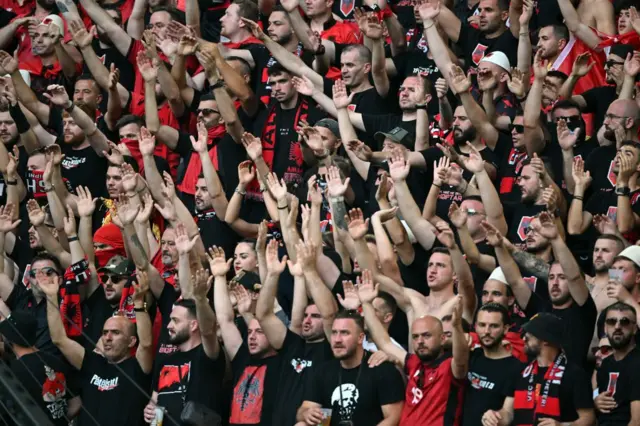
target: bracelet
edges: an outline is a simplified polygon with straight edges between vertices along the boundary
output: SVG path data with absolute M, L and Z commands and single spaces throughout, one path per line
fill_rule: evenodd
M 64 109 L 66 112 L 71 113 L 75 107 L 75 105 L 74 103 L 70 101 L 71 103 L 71 105 L 66 107 L 64 107 Z
M 281 206 L 277 206 L 278 210 L 284 210 L 288 208 L 288 205 L 286 205 L 282 207 Z
M 581 196 L 574 196 L 573 199 L 583 201 L 583 197 Z
M 425 110 L 427 109 L 427 105 L 425 104 L 417 104 L 415 107 L 416 110 Z
M 335 202 L 343 202 L 344 200 L 344 196 L 341 196 L 337 197 L 332 197 L 331 196 L 330 201 Z
M 433 21 L 432 20 L 431 25 L 423 27 L 423 29 L 425 32 L 428 28 L 429 29 L 435 25 L 435 22 Z
M 247 195 L 246 194 L 246 190 L 241 190 L 238 188 L 237 187 L 234 191 L 234 192 L 239 194 L 243 196 Z
M 211 90 L 214 90 L 219 88 L 223 88 L 225 87 L 225 83 L 224 80 L 220 79 L 217 81 L 211 86 Z
M 11 181 L 8 180 L 4 182 L 8 185 L 15 185 L 13 186 L 17 185 L 17 180 Z
M 441 187 L 442 186 L 435 183 L 432 183 L 432 186 L 434 186 L 440 189 Z
M 49 187 L 44 187 L 44 192 L 50 192 L 54 190 L 54 186 L 53 184 Z
M 525 35 L 527 36 L 530 34 L 527 32 L 520 32 L 519 35 L 521 36 Z
M 67 240 L 69 242 L 78 241 L 78 239 L 77 234 L 76 236 L 68 237 Z

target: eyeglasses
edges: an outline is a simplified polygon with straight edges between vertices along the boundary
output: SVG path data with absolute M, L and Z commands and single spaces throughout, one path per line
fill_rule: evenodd
M 605 320 L 605 324 L 609 326 L 615 326 L 619 323 L 621 327 L 627 327 L 636 322 L 626 317 L 622 317 L 624 318 L 608 318 Z
M 604 63 L 604 66 L 605 68 L 609 68 L 618 65 L 624 65 L 624 62 L 621 62 L 613 60 L 608 60 Z
M 524 125 L 509 124 L 509 128 L 508 126 L 510 132 L 516 131 L 516 133 L 520 134 L 524 133 Z
M 59 275 L 57 271 L 54 268 L 50 267 L 42 267 L 44 268 L 36 269 L 31 269 L 28 274 L 30 278 L 36 278 L 37 274 L 40 273 L 44 274 L 45 276 L 50 277 L 55 275 Z
M 128 278 L 127 275 L 113 274 L 104 274 L 100 277 L 101 283 L 106 284 L 109 280 L 110 278 L 113 283 L 119 283 L 119 282 Z
M 608 345 L 601 345 L 603 346 L 595 347 L 591 348 L 592 354 L 595 355 L 596 355 L 599 351 L 601 355 L 606 356 L 607 356 L 612 349 L 612 347 Z
M 201 109 L 197 109 L 196 112 L 198 116 L 201 112 L 204 115 L 209 115 L 214 113 L 219 114 L 219 111 L 216 110 L 211 108 L 205 108 Z
M 613 120 L 616 119 L 625 119 L 628 117 L 620 116 L 610 113 L 606 113 L 605 115 L 605 119 Z

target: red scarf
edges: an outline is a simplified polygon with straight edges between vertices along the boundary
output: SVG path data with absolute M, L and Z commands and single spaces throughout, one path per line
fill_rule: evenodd
M 111 246 L 111 249 L 99 250 L 95 252 L 96 267 L 100 268 L 106 265 L 111 258 L 116 255 L 120 255 L 126 257 L 126 250 L 125 252 L 123 237 L 121 232 L 117 225 L 111 223 L 101 226 L 94 235 L 94 242 Z
M 271 171 L 273 171 L 273 165 L 275 156 L 276 144 L 278 137 L 277 133 L 279 128 L 287 127 L 291 126 L 292 130 L 289 134 L 287 140 L 281 137 L 280 144 L 287 147 L 298 138 L 297 131 L 299 130 L 301 121 L 307 121 L 309 109 L 308 101 L 304 98 L 300 97 L 301 100 L 297 103 L 295 117 L 293 123 L 280 123 L 278 119 L 277 109 L 280 109 L 280 104 L 275 101 L 270 108 L 268 116 L 262 131 L 261 137 L 263 156 L 265 162 Z M 262 195 L 259 191 L 259 183 L 256 177 L 248 187 L 247 191 L 252 198 L 262 201 Z M 299 156 L 302 161 L 302 155 L 300 151 Z M 299 144 L 297 149 L 300 150 Z
M 252 36 L 249 37 L 239 42 L 227 42 L 222 44 L 227 48 L 232 49 L 238 49 L 243 47 L 244 46 L 254 44 L 264 44 L 260 40 Z
M 523 370 L 522 377 L 517 381 L 514 397 L 514 419 L 512 424 L 523 426 L 536 425 L 541 418 L 549 418 L 560 421 L 561 412 L 560 407 L 560 387 L 567 364 L 567 359 L 565 353 L 561 352 L 556 359 L 553 366 L 549 367 L 545 375 L 542 383 L 536 383 L 536 378 L 539 367 L 536 359 Z
M 178 186 L 179 190 L 188 194 L 194 195 L 196 190 L 195 187 L 199 176 L 202 171 L 202 163 L 198 152 L 192 151 L 182 182 Z M 215 169 L 219 169 L 218 161 L 217 144 L 226 132 L 225 124 L 220 124 L 212 128 L 208 129 L 208 145 L 209 149 L 208 153 Z

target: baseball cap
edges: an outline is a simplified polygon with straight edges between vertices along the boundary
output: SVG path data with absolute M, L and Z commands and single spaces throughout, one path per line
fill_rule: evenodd
M 35 345 L 37 333 L 37 321 L 34 315 L 26 311 L 22 311 L 18 310 L 11 313 L 4 321 L 0 322 L 0 334 L 8 341 L 14 344 L 25 347 L 30 347 Z
M 48 25 L 51 23 L 55 24 L 58 28 L 61 36 L 64 36 L 64 25 L 62 19 L 57 15 L 52 14 L 47 16 L 43 19 L 41 24 L 44 25 Z
M 633 245 L 628 247 L 618 254 L 617 258 L 622 257 L 627 259 L 631 261 L 640 269 L 640 246 Z
M 564 322 L 558 317 L 550 313 L 539 313 L 535 315 L 522 327 L 524 331 L 543 341 L 547 342 L 555 346 L 560 347 L 562 346 L 564 338 Z
M 374 139 L 381 147 L 385 139 L 389 139 L 395 143 L 400 144 L 410 149 L 413 149 L 415 138 L 406 130 L 400 127 L 396 127 L 387 133 L 383 132 L 378 132 L 374 134 Z
M 509 58 L 502 52 L 498 51 L 494 51 L 486 54 L 480 61 L 481 62 L 486 61 L 494 64 L 502 68 L 507 71 L 510 71 L 511 68 Z
M 100 273 L 109 273 L 117 275 L 132 275 L 135 270 L 135 265 L 132 261 L 127 258 L 120 255 L 114 255 L 108 262 L 105 266 L 97 270 Z
M 336 137 L 336 138 L 340 139 L 340 134 L 338 122 L 336 120 L 329 118 L 325 118 L 318 121 L 314 124 L 314 127 L 321 127 L 329 129 Z
M 509 285 L 503 272 L 501 268 L 502 267 L 496 267 L 492 272 L 486 281 L 491 280 L 495 280 L 500 282 L 506 285 Z
M 609 55 L 613 54 L 620 57 L 624 60 L 627 56 L 629 54 L 633 54 L 634 50 L 632 46 L 631 45 L 623 44 L 618 44 L 611 46 L 609 53 Z

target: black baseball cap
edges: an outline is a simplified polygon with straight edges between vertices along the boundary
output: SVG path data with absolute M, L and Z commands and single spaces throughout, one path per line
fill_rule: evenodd
M 388 132 L 378 132 L 374 134 L 374 138 L 381 148 L 383 144 L 385 139 L 389 139 L 393 142 L 402 145 L 412 150 L 415 142 L 415 136 L 410 133 L 405 129 L 400 127 L 396 127 Z
M 24 347 L 31 347 L 35 345 L 37 333 L 37 321 L 35 317 L 32 313 L 22 310 L 23 311 L 18 310 L 11 313 L 4 321 L 0 322 L 0 334 L 9 342 Z
M 565 336 L 564 330 L 565 328 L 564 322 L 558 317 L 550 313 L 539 313 L 535 315 L 522 327 L 525 332 L 531 334 L 536 338 L 558 347 L 562 347 Z
M 109 273 L 117 275 L 132 275 L 136 268 L 134 262 L 127 258 L 123 256 L 119 255 L 114 255 L 108 262 L 105 266 L 97 270 L 97 272 L 102 273 Z

